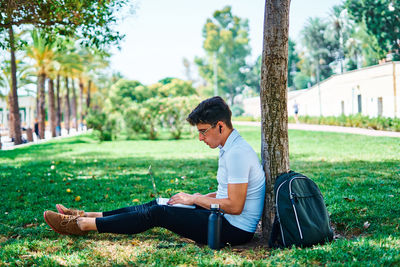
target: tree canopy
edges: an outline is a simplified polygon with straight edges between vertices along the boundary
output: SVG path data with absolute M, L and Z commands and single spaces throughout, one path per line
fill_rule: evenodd
M 203 28 L 203 35 L 204 39 L 203 46 L 207 54 L 207 58 L 196 58 L 195 62 L 198 66 L 200 75 L 211 84 L 218 87 L 218 89 L 228 96 L 232 103 L 235 96 L 243 91 L 245 85 L 246 75 L 246 59 L 250 54 L 249 38 L 248 36 L 249 28 L 247 19 L 243 19 L 233 15 L 231 11 L 231 7 L 229 5 L 221 10 L 215 11 L 212 18 L 207 19 L 206 23 Z
M 400 2 L 391 0 L 382 0 L 378 1 L 374 0 L 346 0 L 346 6 L 350 15 L 356 22 L 364 22 L 366 26 L 367 32 L 375 37 L 379 45 L 377 51 L 382 57 L 391 52 L 396 60 L 400 59 L 400 39 L 399 35 L 400 29 Z

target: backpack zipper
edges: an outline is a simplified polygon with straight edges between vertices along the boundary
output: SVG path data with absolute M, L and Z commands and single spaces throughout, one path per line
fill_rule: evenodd
M 285 247 L 286 247 L 286 245 L 283 232 L 282 226 L 280 222 L 280 218 L 279 214 L 278 203 L 279 189 L 280 191 L 281 186 L 287 182 L 287 180 L 286 180 L 282 183 L 281 183 L 277 189 L 276 194 L 276 202 L 275 200 L 276 206 L 276 211 L 277 215 L 280 228 L 281 232 L 282 240 Z
M 298 218 L 296 209 L 294 203 L 293 195 L 295 195 L 296 194 L 292 193 L 292 189 L 291 185 L 293 180 L 296 179 L 307 179 L 303 177 L 295 177 L 291 179 L 289 183 L 289 188 L 290 198 L 293 208 L 295 215 L 296 221 L 298 228 L 301 240 L 303 237 L 300 225 Z

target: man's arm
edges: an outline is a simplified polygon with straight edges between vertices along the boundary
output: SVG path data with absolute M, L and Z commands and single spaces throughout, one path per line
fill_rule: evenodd
M 191 205 L 195 204 L 204 208 L 209 209 L 211 204 L 219 204 L 220 208 L 224 210 L 227 213 L 236 215 L 241 214 L 245 203 L 247 191 L 248 183 L 241 183 L 239 184 L 228 184 L 228 198 L 218 199 L 212 197 L 194 194 L 194 195 L 183 193 L 179 193 L 171 197 L 168 204 L 184 204 Z M 209 193 L 212 194 L 217 194 L 215 193 Z
M 203 194 L 198 193 L 192 194 L 195 195 L 204 196 L 212 198 L 216 198 L 216 196 L 217 192 L 212 192 L 205 195 L 201 195 Z

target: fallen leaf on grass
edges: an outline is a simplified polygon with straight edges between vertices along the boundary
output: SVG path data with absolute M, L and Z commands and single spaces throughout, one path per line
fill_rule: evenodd
M 345 197 L 344 196 L 344 200 L 348 201 L 349 202 L 354 202 L 355 200 L 356 199 Z
M 363 229 L 368 229 L 370 227 L 370 223 L 367 221 L 366 221 L 363 226 L 365 228 Z
M 139 202 L 139 199 L 133 199 L 132 202 Z
M 67 193 L 71 193 L 73 191 L 69 188 L 67 188 L 66 191 Z
M 22 227 L 27 228 L 32 228 L 38 226 L 38 223 L 28 223 L 30 224 L 26 224 Z
M 393 195 L 389 195 L 387 196 L 393 198 L 395 196 Z
M 79 195 L 75 197 L 75 201 L 77 202 L 81 200 L 81 197 Z
M 137 240 L 132 240 L 131 243 L 132 245 L 137 246 L 141 244 L 141 242 Z

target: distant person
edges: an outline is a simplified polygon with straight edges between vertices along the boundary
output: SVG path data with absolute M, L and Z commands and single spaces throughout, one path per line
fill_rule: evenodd
M 298 113 L 299 109 L 297 102 L 295 101 L 293 106 L 294 114 L 294 118 L 296 123 L 299 123 L 298 117 Z
M 37 138 L 38 139 L 40 139 L 39 130 L 39 126 L 38 121 L 39 120 L 35 119 L 34 126 L 34 131 Z
M 203 195 L 199 193 L 189 194 L 181 192 L 171 197 L 168 201 L 167 205 L 163 205 L 154 200 L 142 205 L 132 206 L 105 212 L 87 212 L 80 210 L 68 209 L 60 204 L 56 205 L 58 212 L 44 211 L 44 218 L 47 224 L 56 232 L 62 234 L 84 235 L 91 231 L 102 233 L 134 234 L 143 232 L 154 227 L 162 227 L 182 236 L 203 244 L 207 244 L 208 219 L 211 213 L 210 204 L 217 204 L 226 213 L 222 215 L 221 232 L 221 245 L 237 245 L 245 243 L 252 239 L 263 211 L 265 188 L 265 175 L 257 154 L 232 126 L 231 119 L 232 114 L 230 108 L 221 97 L 213 97 L 203 101 L 189 114 L 187 121 L 193 126 L 197 127 L 199 140 L 203 142 L 213 149 L 220 148 L 217 178 L 219 190 Z M 193 209 L 171 206 L 176 204 L 194 205 Z

